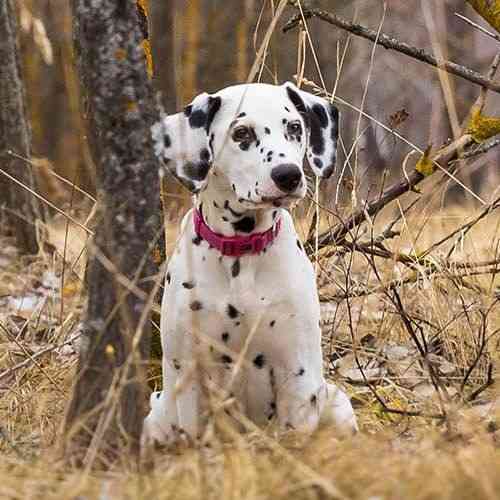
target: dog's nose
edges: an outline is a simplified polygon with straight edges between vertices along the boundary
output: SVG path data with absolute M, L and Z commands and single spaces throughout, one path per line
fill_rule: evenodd
M 286 193 L 290 193 L 296 189 L 300 182 L 302 177 L 302 173 L 298 166 L 293 164 L 282 164 L 273 168 L 271 172 L 271 177 L 274 182 L 280 190 Z

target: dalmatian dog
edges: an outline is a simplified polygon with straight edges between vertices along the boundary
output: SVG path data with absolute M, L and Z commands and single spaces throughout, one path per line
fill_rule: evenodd
M 330 102 L 298 89 L 292 82 L 279 86 L 255 83 L 228 87 L 212 95 L 200 94 L 183 112 L 163 118 L 152 129 L 156 152 L 179 180 L 195 193 L 193 209 L 183 219 L 180 238 L 169 263 L 162 304 L 161 333 L 163 352 L 163 390 L 150 395 L 151 410 L 144 423 L 143 442 L 174 443 L 181 433 L 195 439 L 203 434 L 210 407 L 210 387 L 234 401 L 238 411 L 261 427 L 275 421 L 279 428 L 310 432 L 322 424 L 333 424 L 342 435 L 357 431 L 356 419 L 349 399 L 339 388 L 325 381 L 323 373 L 319 303 L 313 268 L 296 233 L 288 208 L 306 195 L 306 182 L 303 165 L 305 156 L 316 175 L 327 179 L 334 171 L 338 130 L 338 111 Z

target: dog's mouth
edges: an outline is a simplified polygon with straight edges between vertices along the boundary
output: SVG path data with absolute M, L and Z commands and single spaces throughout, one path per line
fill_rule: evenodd
M 302 197 L 298 195 L 292 194 L 280 196 L 274 197 L 267 197 L 263 196 L 261 199 L 263 203 L 272 205 L 274 207 L 288 207 L 298 202 Z

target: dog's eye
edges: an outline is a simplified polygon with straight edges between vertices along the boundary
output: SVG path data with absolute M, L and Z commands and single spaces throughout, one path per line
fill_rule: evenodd
M 234 131 L 232 136 L 233 140 L 237 142 L 248 141 L 252 141 L 253 139 L 253 135 L 251 129 L 245 126 L 238 126 Z
M 288 123 L 287 126 L 287 131 L 289 135 L 298 135 L 302 133 L 302 127 L 300 121 L 296 120 L 298 121 L 293 121 Z

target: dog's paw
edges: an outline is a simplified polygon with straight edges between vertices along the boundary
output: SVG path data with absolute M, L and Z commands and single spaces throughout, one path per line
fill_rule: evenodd
M 169 443 L 169 434 L 168 430 L 165 426 L 167 420 L 164 407 L 163 395 L 163 391 L 156 391 L 151 394 L 150 399 L 150 412 L 146 417 L 143 424 L 143 429 L 141 439 L 141 443 L 142 447 L 150 447 L 156 444 L 163 445 Z
M 333 425 L 338 432 L 340 436 L 345 437 L 356 434 L 359 430 L 358 423 L 350 400 L 346 393 L 333 384 L 327 384 L 327 394 L 325 406 L 321 419 L 321 423 Z

